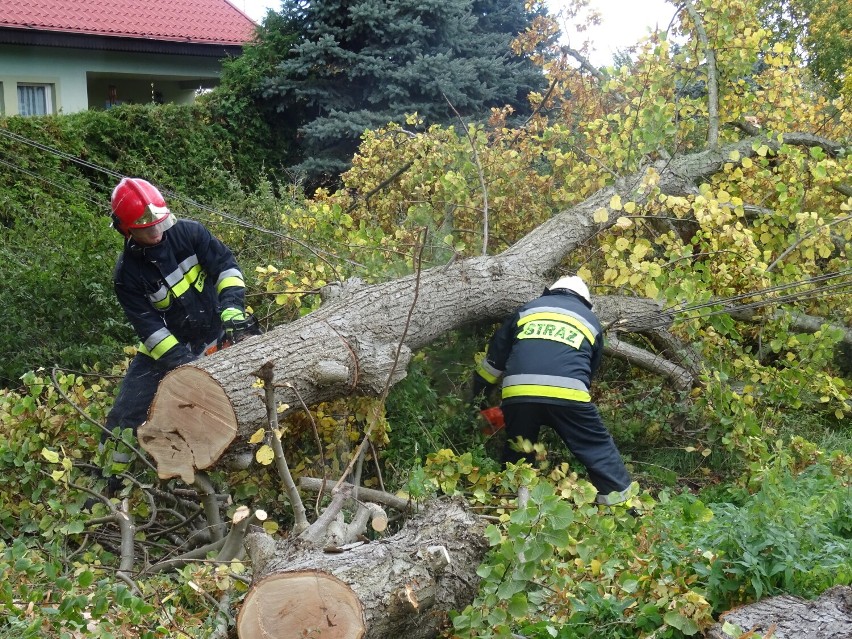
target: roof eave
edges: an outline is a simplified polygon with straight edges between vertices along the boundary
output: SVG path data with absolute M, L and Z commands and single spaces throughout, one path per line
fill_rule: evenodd
M 141 37 L 113 36 L 98 34 L 70 33 L 30 28 L 0 28 L 0 44 L 57 47 L 132 53 L 154 53 L 176 55 L 190 55 L 221 58 L 241 54 L 244 45 L 236 42 L 216 42 L 192 40 L 177 40 L 152 37 Z

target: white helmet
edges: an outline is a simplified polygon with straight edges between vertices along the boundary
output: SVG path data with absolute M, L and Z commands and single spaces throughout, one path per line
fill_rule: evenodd
M 584 281 L 578 276 L 566 276 L 557 280 L 549 288 L 549 290 L 564 289 L 571 291 L 579 295 L 591 304 L 590 292 Z

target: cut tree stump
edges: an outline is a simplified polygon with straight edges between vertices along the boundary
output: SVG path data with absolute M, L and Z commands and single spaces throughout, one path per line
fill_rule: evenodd
M 270 575 L 260 583 L 256 584 L 247 596 L 241 609 L 239 636 L 247 638 L 298 637 L 321 637 L 327 639 L 361 639 L 367 630 L 362 606 L 357 596 L 349 586 L 330 574 L 313 570 Z
M 730 639 L 734 636 L 723 631 L 724 622 L 734 624 L 747 633 L 751 632 L 759 634 L 764 639 L 852 639 L 852 588 L 845 586 L 836 586 L 827 590 L 817 599 L 812 601 L 789 595 L 782 595 L 764 599 L 752 604 L 736 608 L 723 614 L 719 623 L 713 626 L 708 633 L 707 639 Z
M 449 623 L 448 611 L 462 609 L 474 599 L 479 581 L 476 571 L 489 547 L 484 535 L 485 524 L 468 511 L 462 500 L 444 499 L 431 502 L 409 519 L 398 533 L 385 539 L 324 550 L 293 540 L 275 540 L 262 532 L 252 532 L 247 538 L 246 544 L 253 567 L 253 581 L 238 616 L 237 631 L 240 639 L 287 639 L 304 636 L 319 639 L 432 639 Z

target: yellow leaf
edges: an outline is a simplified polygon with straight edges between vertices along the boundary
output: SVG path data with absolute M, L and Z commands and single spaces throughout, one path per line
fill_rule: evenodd
M 592 574 L 596 576 L 600 574 L 601 570 L 601 562 L 597 559 L 591 559 L 590 566 Z
M 622 209 L 622 204 L 621 200 L 620 195 L 616 194 L 617 195 L 613 195 L 609 203 L 609 206 L 612 210 L 619 211 Z
M 646 283 L 645 288 L 645 293 L 648 298 L 654 299 L 659 295 L 659 291 L 655 283 L 652 281 Z
M 843 419 L 844 415 L 843 411 L 841 409 L 837 409 L 834 414 L 838 420 L 841 419 Z
M 44 447 L 41 452 L 42 456 L 50 463 L 59 463 L 59 454 Z
M 594 212 L 593 217 L 594 222 L 599 223 L 606 223 L 609 219 L 609 213 L 606 209 L 601 207 Z
M 260 428 L 249 438 L 249 443 L 253 444 L 257 444 L 263 440 L 265 433 L 265 428 Z
M 264 531 L 268 534 L 273 535 L 278 531 L 279 525 L 275 522 L 267 520 L 263 522 L 262 527 Z
M 706 448 L 701 451 L 702 456 L 706 458 L 707 457 L 712 453 L 711 449 L 707 448 Z
M 629 229 L 633 224 L 632 220 L 626 217 L 622 216 L 617 219 L 616 224 L 617 227 L 623 229 Z M 631 204 L 633 203 L 628 203 Z
M 737 162 L 740 158 L 740 154 L 738 150 L 733 150 L 729 155 L 729 159 L 733 161 L 733 162 Z
M 274 453 L 271 447 L 267 445 L 263 445 L 256 451 L 255 457 L 258 462 L 263 465 L 267 465 L 271 464 L 274 458 Z
M 54 481 L 58 481 L 62 479 L 65 475 L 67 471 L 61 470 L 56 470 L 51 473 L 51 476 Z
M 632 201 L 627 201 L 623 206 L 624 211 L 628 213 L 628 214 L 632 214 L 636 209 L 636 203 Z

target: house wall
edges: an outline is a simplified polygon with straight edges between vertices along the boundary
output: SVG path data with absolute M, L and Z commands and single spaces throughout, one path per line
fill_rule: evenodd
M 53 113 L 70 113 L 91 108 L 108 108 L 112 94 L 116 103 L 130 102 L 143 103 L 158 101 L 184 103 L 192 102 L 198 88 L 208 88 L 216 84 L 221 70 L 220 61 L 211 57 L 139 53 L 138 54 L 54 47 L 31 47 L 15 45 L 0 45 L 0 115 L 18 115 L 18 83 L 29 83 L 53 85 Z

